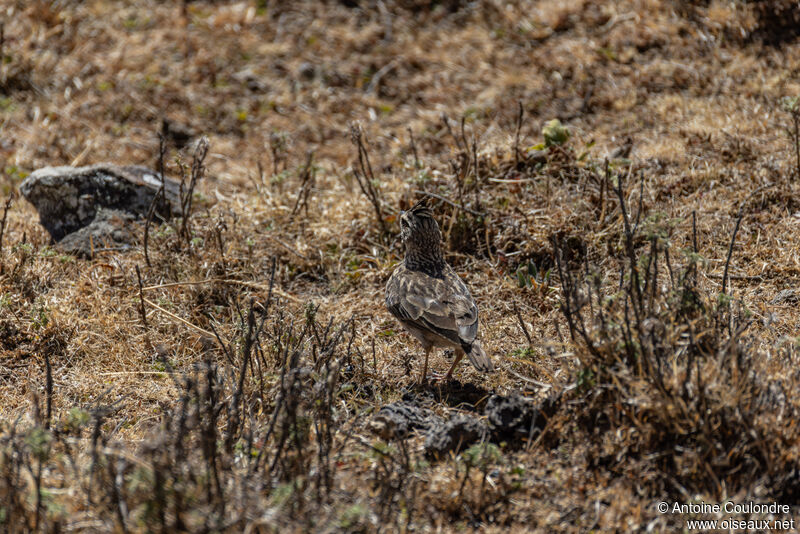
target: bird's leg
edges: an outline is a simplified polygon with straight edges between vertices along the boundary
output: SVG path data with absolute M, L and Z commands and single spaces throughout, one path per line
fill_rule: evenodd
M 433 347 L 426 347 L 425 350 L 425 354 L 423 370 L 420 379 L 420 385 L 424 385 L 426 381 L 427 377 L 427 372 L 429 355 Z
M 449 381 L 452 379 L 452 375 L 455 369 L 461 360 L 465 356 L 465 352 L 460 348 L 456 350 L 456 355 L 452 365 L 447 373 L 445 377 L 445 381 Z

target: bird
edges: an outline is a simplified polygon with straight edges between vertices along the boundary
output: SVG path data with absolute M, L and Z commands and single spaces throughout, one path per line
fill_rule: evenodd
M 494 365 L 483 349 L 478 337 L 478 308 L 467 286 L 444 259 L 441 245 L 442 235 L 425 198 L 399 215 L 400 237 L 405 246 L 404 259 L 393 272 L 386 285 L 385 304 L 388 311 L 421 343 L 425 353 L 424 363 L 420 378 L 420 385 L 426 383 L 429 356 L 434 347 L 454 348 L 456 353 L 455 359 L 445 377 L 445 381 L 451 380 L 453 372 L 465 355 L 478 371 L 488 373 L 494 371 Z

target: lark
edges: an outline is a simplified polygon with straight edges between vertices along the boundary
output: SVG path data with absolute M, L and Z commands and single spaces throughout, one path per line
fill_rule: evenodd
M 434 347 L 454 348 L 456 352 L 455 360 L 444 378 L 449 381 L 454 370 L 465 355 L 476 369 L 484 373 L 494 371 L 493 363 L 482 348 L 478 338 L 478 309 L 466 285 L 443 258 L 441 243 L 442 236 L 437 223 L 424 199 L 410 209 L 400 214 L 401 238 L 405 246 L 404 260 L 395 270 L 387 283 L 385 302 L 387 309 L 422 345 L 425 352 L 425 358 L 420 380 L 421 385 L 426 382 L 429 356 Z

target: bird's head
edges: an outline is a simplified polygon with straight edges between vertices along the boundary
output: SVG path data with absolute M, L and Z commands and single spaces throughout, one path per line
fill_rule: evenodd
M 441 239 L 441 233 L 430 209 L 426 203 L 426 199 L 424 199 L 406 211 L 401 212 L 399 219 L 401 230 L 401 239 L 407 248 L 425 248 L 434 247 L 438 249 Z

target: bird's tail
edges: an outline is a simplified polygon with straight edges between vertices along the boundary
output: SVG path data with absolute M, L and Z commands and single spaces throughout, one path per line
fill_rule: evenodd
M 469 352 L 465 351 L 468 358 L 474 367 L 479 371 L 485 373 L 489 373 L 494 371 L 494 366 L 491 360 L 482 347 L 480 341 L 476 339 L 472 344 Z

